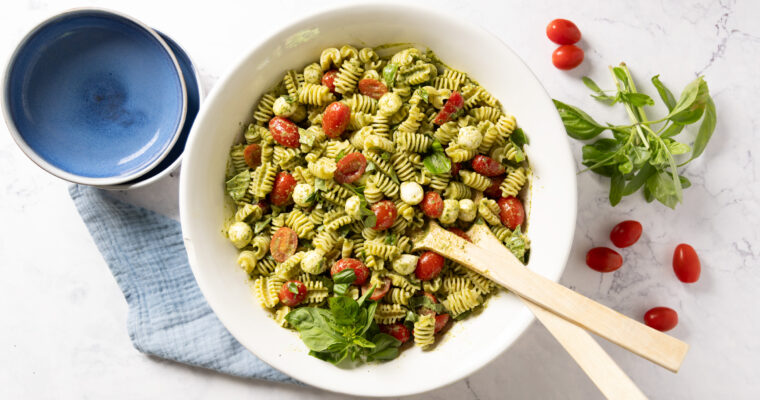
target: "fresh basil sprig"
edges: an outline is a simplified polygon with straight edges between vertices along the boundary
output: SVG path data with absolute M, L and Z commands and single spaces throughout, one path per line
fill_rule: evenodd
M 635 83 L 626 65 L 622 63 L 617 67 L 610 67 L 616 91 L 604 91 L 590 78 L 584 77 L 583 82 L 593 93 L 592 98 L 609 105 L 622 104 L 631 121 L 631 125 L 600 124 L 589 115 L 576 107 L 554 100 L 568 135 L 577 140 L 590 140 L 609 130 L 613 138 L 600 138 L 582 148 L 583 164 L 590 170 L 610 178 L 609 201 L 614 207 L 621 199 L 642 189 L 647 202 L 655 200 L 673 209 L 683 198 L 683 189 L 690 186 L 689 180 L 679 174 L 678 169 L 703 153 L 715 129 L 717 119 L 715 106 L 704 78 L 699 77 L 687 85 L 677 100 L 673 94 L 660 80 L 658 74 L 650 80 L 669 111 L 665 117 L 650 122 L 644 108 L 655 104 L 654 99 L 645 94 L 637 92 Z M 702 120 L 692 147 L 674 139 L 686 127 Z M 688 153 L 688 157 L 679 164 L 677 158 Z
M 348 290 L 349 286 L 357 279 L 356 275 L 353 269 L 347 268 L 333 276 L 333 290 L 335 294 L 340 295 L 345 295 Z

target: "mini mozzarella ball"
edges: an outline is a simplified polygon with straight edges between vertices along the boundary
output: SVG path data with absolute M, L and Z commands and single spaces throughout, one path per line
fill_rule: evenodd
M 417 205 L 422 201 L 424 193 L 423 189 L 421 185 L 415 182 L 403 182 L 400 186 L 400 196 L 402 200 L 406 203 L 410 205 Z
M 297 104 L 293 100 L 288 98 L 283 95 L 275 100 L 273 107 L 273 111 L 276 116 L 287 117 L 292 116 L 295 112 L 297 108 Z
M 254 252 L 249 250 L 243 250 L 239 255 L 237 261 L 239 265 L 246 273 L 250 274 L 255 267 L 258 261 L 256 257 Z
M 231 242 L 238 248 L 242 248 L 249 244 L 249 243 L 253 237 L 253 231 L 249 225 L 243 222 L 235 222 L 229 227 L 228 232 L 228 237 Z
M 297 184 L 294 189 L 292 196 L 295 203 L 299 206 L 303 207 L 307 207 L 312 204 L 314 199 L 313 195 L 316 189 L 311 185 L 307 183 L 302 184 Z
M 309 163 L 308 167 L 309 171 L 316 177 L 320 179 L 326 180 L 333 179 L 334 173 L 337 168 L 336 163 L 333 159 L 322 157 L 314 163 Z
M 319 251 L 315 250 L 310 251 L 306 252 L 300 264 L 302 270 L 307 273 L 316 275 L 321 273 L 325 271 L 327 267 L 327 263 L 325 261 L 323 255 Z
M 392 266 L 393 270 L 398 273 L 404 275 L 410 274 L 414 272 L 416 268 L 419 257 L 414 255 L 408 254 L 403 254 L 397 258 L 393 261 Z
M 361 201 L 359 197 L 355 195 L 351 197 L 346 201 L 345 208 L 345 212 L 350 216 L 355 219 L 361 219 Z
M 442 224 L 452 224 L 457 220 L 459 212 L 459 201 L 455 199 L 447 199 L 443 201 L 443 210 L 439 220 Z
M 467 222 L 471 222 L 476 218 L 477 214 L 477 208 L 474 202 L 470 199 L 463 199 L 459 201 L 459 213 L 458 218 L 463 221 Z
M 460 129 L 458 133 L 457 142 L 459 145 L 468 150 L 477 150 L 482 142 L 483 136 L 477 128 L 473 126 L 468 126 Z
M 397 112 L 401 107 L 403 103 L 401 97 L 397 94 L 392 92 L 388 92 L 383 95 L 378 101 L 378 107 L 381 114 L 387 115 L 391 115 Z

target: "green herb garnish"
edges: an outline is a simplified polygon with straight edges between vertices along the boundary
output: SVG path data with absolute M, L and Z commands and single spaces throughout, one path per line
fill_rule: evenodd
M 424 165 L 428 171 L 435 175 L 440 174 L 445 174 L 451 170 L 451 161 L 445 153 L 441 144 L 437 139 L 432 144 L 431 151 L 423 160 Z
M 388 89 L 393 88 L 397 73 L 398 69 L 398 65 L 392 63 L 388 63 L 383 69 L 383 79 Z

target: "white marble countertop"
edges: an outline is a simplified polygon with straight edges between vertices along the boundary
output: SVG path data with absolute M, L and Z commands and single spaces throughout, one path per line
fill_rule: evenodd
M 758 146 L 760 121 L 752 92 L 760 90 L 757 64 L 760 59 L 760 3 L 752 1 L 581 1 L 569 2 L 512 0 L 503 2 L 426 1 L 429 6 L 443 8 L 494 32 L 521 55 L 554 97 L 579 105 L 602 120 L 624 120 L 626 116 L 593 103 L 578 77 L 589 74 L 599 82 L 608 82 L 606 65 L 626 60 L 640 84 L 652 93 L 647 79 L 657 73 L 676 91 L 699 74 L 705 75 L 718 108 L 718 124 L 713 140 L 702 157 L 684 169 L 693 184 L 676 212 L 645 201 L 635 194 L 613 209 L 606 200 L 608 182 L 590 174 L 578 174 L 579 210 L 574 247 L 561 283 L 637 319 L 650 307 L 664 305 L 679 310 L 680 324 L 670 333 L 692 345 L 681 371 L 675 375 L 607 343 L 601 343 L 649 397 L 664 399 L 760 398 L 760 380 L 754 362 L 760 355 L 760 315 L 755 291 L 760 287 L 760 235 Z M 3 124 L 0 133 L 0 398 L 216 399 L 233 398 L 325 399 L 337 396 L 309 388 L 239 379 L 144 356 L 131 347 L 125 327 L 126 303 L 67 195 L 67 184 L 41 171 L 16 148 Z M 3 65 L 18 41 L 31 27 L 54 12 L 89 3 L 126 12 L 165 32 L 181 43 L 196 61 L 207 89 L 256 41 L 291 20 L 338 1 L 322 2 L 295 1 L 275 2 L 211 1 L 174 8 L 157 1 L 29 1 L 3 2 L 0 6 L 0 59 Z M 504 355 L 467 379 L 416 398 L 425 399 L 474 399 L 601 398 L 597 390 L 544 328 L 535 323 Z M 642 222 L 645 232 L 639 244 L 622 251 L 626 266 L 611 274 L 600 275 L 584 266 L 585 253 L 591 246 L 608 245 L 609 230 L 616 222 L 631 218 Z M 554 48 L 543 33 L 548 21 L 559 16 L 574 20 L 583 31 L 586 60 L 578 70 L 566 74 L 553 68 L 549 59 Z M 130 200 L 176 217 L 178 181 L 175 176 L 143 189 L 121 194 Z M 704 267 L 699 283 L 683 285 L 672 274 L 671 259 L 675 244 L 688 241 L 698 250 Z M 573 143 L 574 153 L 579 158 L 580 144 Z

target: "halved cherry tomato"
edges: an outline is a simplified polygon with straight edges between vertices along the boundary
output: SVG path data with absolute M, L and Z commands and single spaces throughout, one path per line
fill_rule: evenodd
M 435 322 L 434 333 L 437 333 L 443 329 L 447 324 L 449 322 L 450 316 L 447 312 L 443 314 L 437 314 L 435 317 Z
M 420 205 L 421 209 L 425 215 L 431 218 L 438 218 L 442 215 L 443 209 L 443 200 L 438 192 L 431 191 L 426 192 Z
M 300 135 L 298 131 L 298 127 L 291 121 L 286 118 L 276 116 L 269 121 L 269 128 L 275 141 L 284 146 L 292 148 L 296 148 L 300 146 L 299 139 L 300 139 Z
M 440 111 L 433 122 L 437 125 L 441 125 L 449 121 L 452 115 L 461 110 L 464 104 L 464 100 L 462 96 L 459 92 L 453 92 Z
M 370 296 L 370 300 L 377 301 L 383 298 L 391 288 L 391 282 L 390 278 L 384 278 L 382 286 L 377 286 Z M 372 286 L 368 280 L 362 287 L 362 296 L 370 290 Z
M 275 261 L 282 263 L 295 253 L 298 245 L 298 238 L 296 232 L 287 227 L 281 227 L 274 234 L 270 242 L 270 251 Z
M 483 193 L 486 197 L 494 199 L 499 199 L 501 196 L 501 192 L 500 185 L 506 177 L 502 175 L 500 176 L 490 178 L 491 184 Z
M 497 201 L 500 208 L 500 212 L 499 214 L 502 224 L 512 230 L 514 230 L 524 222 L 525 218 L 525 212 L 522 203 L 519 199 L 509 196 L 511 197 L 502 198 Z
M 584 51 L 580 48 L 574 45 L 562 45 L 555 50 L 552 55 L 552 61 L 555 67 L 562 70 L 569 70 L 574 68 L 581 64 L 584 58 Z
M 435 315 L 435 311 L 426 307 L 422 306 L 417 309 L 418 314 L 423 315 Z M 428 298 L 435 304 L 439 303 L 438 302 L 437 298 L 432 294 L 427 292 L 423 292 L 423 295 Z
M 396 324 L 383 325 L 379 325 L 380 331 L 394 337 L 396 339 L 403 343 L 407 342 L 411 338 L 411 334 L 409 329 L 405 325 L 401 323 L 394 323 Z
M 285 205 L 290 201 L 297 182 L 295 178 L 290 174 L 284 171 L 280 171 L 276 176 L 273 189 L 270 198 L 273 205 L 280 206 Z
M 679 280 L 685 283 L 694 283 L 699 279 L 701 271 L 701 264 L 698 255 L 691 245 L 681 243 L 675 249 L 673 257 L 673 265 L 674 271 Z
M 324 73 L 321 80 L 321 84 L 328 87 L 330 91 L 330 92 L 335 93 L 335 85 L 334 83 L 338 70 L 332 69 L 334 70 L 329 70 Z
M 444 258 L 440 255 L 431 251 L 426 251 L 419 257 L 415 272 L 415 276 L 422 281 L 427 281 L 436 278 L 440 273 L 444 264 Z
M 577 26 L 571 21 L 564 19 L 555 19 L 549 23 L 546 29 L 547 37 L 553 42 L 562 45 L 567 45 L 577 43 L 581 38 L 581 33 Z
M 367 167 L 367 162 L 365 156 L 359 152 L 354 152 L 346 155 L 337 162 L 337 166 L 334 175 L 334 180 L 339 183 L 352 183 L 361 178 Z
M 622 266 L 623 260 L 622 256 L 612 249 L 605 247 L 596 247 L 589 250 L 586 256 L 586 262 L 589 267 L 600 272 L 611 272 L 617 270 Z
M 629 247 L 638 241 L 642 233 L 642 226 L 638 221 L 630 220 L 626 220 L 616 225 L 612 230 L 610 234 L 610 239 L 616 247 L 621 248 Z
M 373 204 L 371 208 L 376 217 L 376 223 L 373 229 L 376 230 L 384 230 L 390 228 L 394 223 L 398 214 L 396 207 L 393 201 L 389 200 L 384 200 L 377 203 Z
M 331 277 L 344 270 L 348 268 L 352 269 L 356 275 L 356 279 L 353 283 L 354 285 L 361 286 L 366 282 L 369 276 L 370 272 L 369 270 L 360 260 L 352 258 L 342 258 L 334 263 L 330 271 Z
M 359 91 L 362 94 L 378 100 L 386 93 L 389 91 L 386 85 L 378 80 L 369 78 L 366 78 L 359 81 L 358 85 Z
M 487 156 L 481 155 L 476 155 L 471 164 L 474 171 L 482 175 L 489 177 L 494 177 L 503 174 L 505 171 L 505 167 L 495 160 Z
M 644 321 L 646 325 L 654 329 L 664 332 L 673 329 L 678 323 L 678 315 L 676 311 L 667 307 L 654 307 L 646 312 L 644 316 Z
M 326 136 L 330 138 L 337 138 L 344 132 L 349 123 L 351 110 L 346 104 L 339 102 L 334 102 L 327 106 L 324 112 L 322 125 Z
M 250 168 L 254 169 L 258 167 L 261 163 L 261 146 L 258 144 L 250 144 L 245 147 L 244 152 L 244 158 L 246 163 Z
M 461 168 L 461 163 L 452 163 L 451 169 L 451 173 L 452 177 L 457 177 Z
M 266 215 L 269 211 L 269 205 L 266 199 L 261 199 L 256 205 L 262 209 L 262 213 Z
M 447 229 L 448 231 L 455 234 L 456 235 L 461 237 L 469 242 L 472 242 L 472 239 L 468 236 L 466 232 L 461 229 L 455 227 L 451 227 Z
M 292 307 L 299 305 L 305 298 L 307 294 L 307 288 L 305 284 L 299 281 L 295 280 L 291 280 L 283 284 L 280 290 L 279 295 L 280 302 L 287 306 Z

